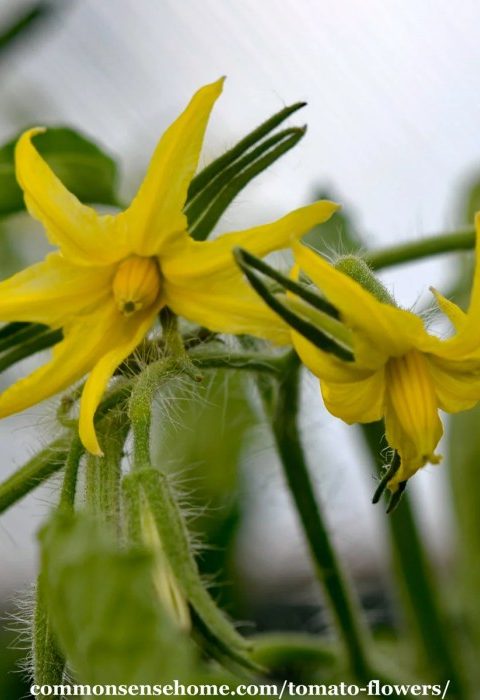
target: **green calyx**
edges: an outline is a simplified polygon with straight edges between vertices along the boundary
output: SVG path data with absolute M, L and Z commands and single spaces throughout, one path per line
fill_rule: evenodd
M 393 306 L 397 306 L 395 300 L 380 281 L 376 277 L 367 263 L 361 258 L 352 255 L 340 256 L 334 264 L 335 268 L 352 278 L 381 302 Z

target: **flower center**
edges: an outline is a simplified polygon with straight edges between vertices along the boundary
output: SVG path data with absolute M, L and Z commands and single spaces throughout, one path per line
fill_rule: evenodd
M 161 289 L 161 274 L 156 259 L 134 256 L 121 262 L 118 267 L 113 282 L 113 292 L 115 300 L 119 309 L 124 315 L 128 316 L 140 310 L 149 308 L 157 299 Z
M 442 428 L 438 413 L 438 402 L 434 386 L 429 371 L 427 361 L 423 354 L 415 350 L 411 350 L 402 357 L 390 359 L 386 368 L 386 374 L 388 397 L 396 421 L 408 440 L 411 446 L 407 451 L 414 450 L 408 456 L 417 463 L 416 469 L 428 462 L 437 463 L 440 459 L 434 452 L 442 433 Z M 392 446 L 398 449 L 397 444 Z

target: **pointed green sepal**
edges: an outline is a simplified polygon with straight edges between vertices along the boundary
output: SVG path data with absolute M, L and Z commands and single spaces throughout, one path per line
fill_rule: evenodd
M 301 285 L 282 275 L 246 251 L 236 248 L 233 253 L 238 264 L 245 274 L 252 287 L 267 304 L 273 310 L 290 326 L 322 351 L 330 353 L 344 361 L 350 362 L 354 360 L 354 356 L 350 348 L 333 338 L 316 325 L 294 311 L 289 307 L 287 298 L 283 301 L 280 296 L 272 292 L 267 285 L 253 270 L 256 269 L 282 285 L 283 289 L 293 292 L 309 303 L 313 308 L 326 313 L 325 309 L 329 310 L 327 315 L 339 317 L 336 309 L 326 301 Z

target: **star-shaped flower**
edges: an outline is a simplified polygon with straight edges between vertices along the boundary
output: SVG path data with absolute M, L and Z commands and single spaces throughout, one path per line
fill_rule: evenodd
M 21 135 L 16 148 L 16 172 L 29 212 L 43 224 L 50 242 L 59 248 L 42 261 L 0 283 L 0 321 L 36 321 L 63 330 L 64 338 L 54 349 L 51 361 L 11 387 L 0 396 L 0 417 L 15 413 L 59 392 L 89 373 L 81 398 L 79 430 L 82 441 L 90 453 L 101 454 L 93 423 L 94 414 L 108 382 L 116 368 L 133 351 L 148 332 L 161 308 L 167 305 L 177 314 L 217 332 L 253 334 L 280 343 L 288 342 L 288 329 L 256 297 L 245 282 L 232 257 L 231 248 L 242 244 L 260 255 L 287 246 L 292 236 L 300 236 L 332 215 L 338 206 L 325 200 L 293 211 L 274 223 L 224 235 L 215 240 L 199 243 L 189 236 L 183 211 L 190 182 L 195 172 L 210 112 L 222 89 L 221 80 L 199 89 L 181 116 L 168 128 L 159 142 L 142 185 L 129 207 L 117 215 L 102 215 L 81 203 L 68 191 L 35 149 L 32 140 L 43 129 L 32 129 Z
M 421 318 L 413 313 L 378 299 L 359 283 L 298 241 L 293 243 L 296 262 L 339 312 L 343 330 L 340 340 L 353 348 L 354 362 L 346 362 L 317 348 L 298 333 L 293 331 L 294 345 L 303 361 L 319 379 L 325 404 L 329 412 L 349 423 L 368 423 L 384 418 L 387 442 L 399 455 L 398 469 L 387 484 L 394 493 L 420 468 L 427 463 L 438 463 L 441 458 L 435 451 L 443 431 L 438 409 L 454 413 L 473 407 L 480 397 L 480 216 L 477 216 L 477 260 L 474 285 L 468 313 L 464 314 L 457 306 L 432 289 L 440 307 L 457 330 L 456 334 L 445 340 L 428 333 Z

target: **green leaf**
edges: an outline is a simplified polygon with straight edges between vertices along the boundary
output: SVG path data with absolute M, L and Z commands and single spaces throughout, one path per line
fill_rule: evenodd
M 83 202 L 111 205 L 117 205 L 116 191 L 117 166 L 111 157 L 105 153 L 91 140 L 70 128 L 62 127 L 54 127 L 35 137 L 35 146 L 67 188 Z M 22 192 L 15 178 L 14 157 L 15 145 L 20 134 L 0 148 L 0 217 L 25 210 Z
M 141 548 L 118 549 L 113 536 L 105 526 L 83 514 L 61 512 L 54 515 L 40 533 L 42 568 L 44 579 L 44 596 L 52 626 L 62 650 L 80 682 L 95 684 L 152 684 L 170 681 L 175 678 L 190 679 L 196 662 L 194 646 L 173 624 L 159 605 L 152 582 L 151 555 Z

